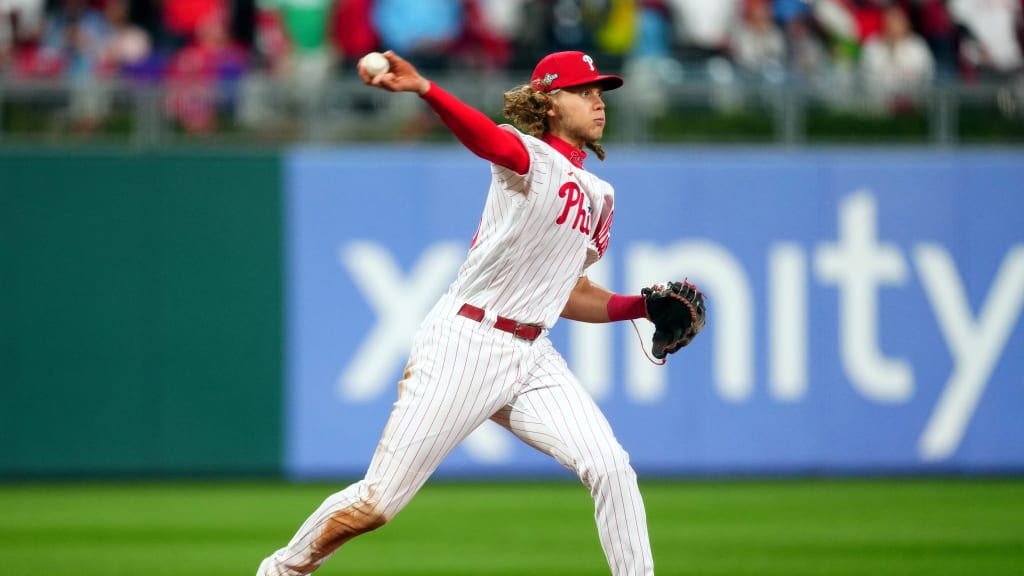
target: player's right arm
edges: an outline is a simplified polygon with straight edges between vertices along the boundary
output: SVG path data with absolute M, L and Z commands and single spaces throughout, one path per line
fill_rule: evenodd
M 529 155 L 522 141 L 513 134 L 499 127 L 481 112 L 467 105 L 446 91 L 420 75 L 413 65 L 391 51 L 383 53 L 390 63 L 389 71 L 373 79 L 360 68 L 359 73 L 364 83 L 391 91 L 416 92 L 426 101 L 458 139 L 471 151 L 482 158 L 524 175 L 529 168 Z

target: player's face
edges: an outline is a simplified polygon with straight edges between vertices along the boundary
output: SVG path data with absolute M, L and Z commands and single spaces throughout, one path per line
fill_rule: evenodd
M 582 147 L 587 142 L 600 141 L 605 125 L 605 107 L 602 97 L 603 92 L 599 84 L 595 83 L 562 89 L 551 96 L 555 104 L 550 112 L 549 126 L 552 134 L 578 147 Z

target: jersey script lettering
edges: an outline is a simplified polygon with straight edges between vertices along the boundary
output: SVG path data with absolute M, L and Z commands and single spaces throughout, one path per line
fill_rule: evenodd
M 556 219 L 556 223 L 560 225 L 564 224 L 567 220 L 574 207 L 575 213 L 571 228 L 578 229 L 581 233 L 590 234 L 590 205 L 589 200 L 586 195 L 582 191 L 577 183 L 573 182 L 567 182 L 561 186 L 558 193 L 559 197 L 566 199 L 564 208 L 560 216 Z

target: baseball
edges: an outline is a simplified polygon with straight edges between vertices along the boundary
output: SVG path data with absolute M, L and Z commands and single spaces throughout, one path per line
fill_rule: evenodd
M 367 54 L 361 58 L 360 63 L 364 71 L 371 77 L 375 78 L 381 74 L 386 73 L 389 69 L 389 61 L 380 53 L 375 51 Z

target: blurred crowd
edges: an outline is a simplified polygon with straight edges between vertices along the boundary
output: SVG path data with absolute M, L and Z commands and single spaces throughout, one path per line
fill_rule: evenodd
M 159 82 L 167 87 L 166 107 L 189 129 L 200 131 L 211 127 L 218 99 L 231 98 L 234 91 L 252 96 L 286 85 L 294 106 L 310 106 L 332 78 L 351 73 L 357 58 L 372 50 L 394 49 L 428 72 L 447 70 L 530 70 L 539 57 L 550 51 L 574 49 L 591 52 L 604 68 L 635 76 L 639 87 L 682 81 L 694 77 L 720 84 L 745 80 L 777 82 L 806 81 L 830 87 L 838 96 L 853 94 L 881 110 L 896 111 L 917 106 L 922 91 L 936 82 L 1008 81 L 1019 77 L 1024 65 L 1024 0 L 0 0 L 0 79 L 60 79 L 81 87 L 73 115 L 85 123 L 101 118 L 107 105 L 99 86 L 112 77 L 134 82 Z M 254 120 L 265 114 L 258 98 L 247 98 L 238 114 Z

